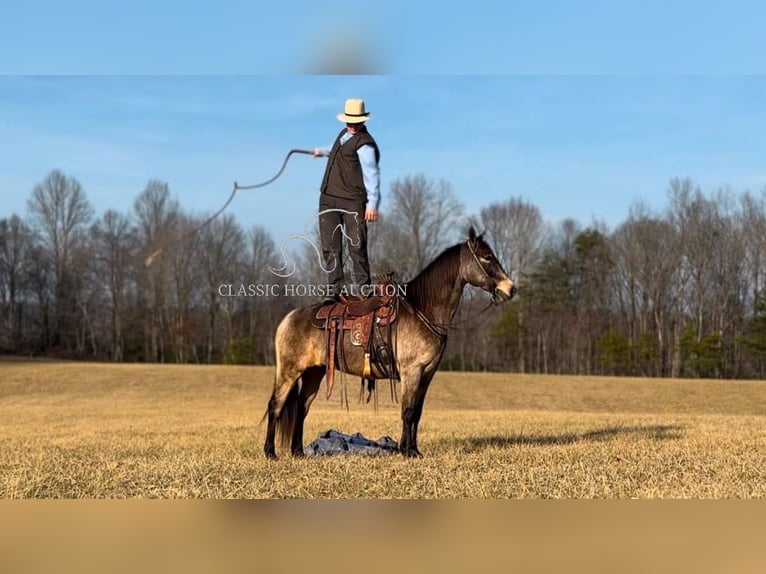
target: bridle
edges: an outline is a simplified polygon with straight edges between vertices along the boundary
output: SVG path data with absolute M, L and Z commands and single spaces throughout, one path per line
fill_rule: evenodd
M 491 288 L 491 293 L 492 299 L 487 308 L 490 306 L 499 304 L 500 300 L 497 294 L 497 281 L 491 277 L 480 260 L 472 244 L 472 240 L 470 238 L 467 242 L 468 249 L 477 265 L 481 270 L 484 276 Z M 486 311 L 486 307 L 482 312 Z
M 404 297 L 400 297 L 400 300 L 408 310 L 420 320 L 440 341 L 443 346 L 446 342 L 449 329 L 459 329 L 461 325 L 469 323 L 468 320 L 458 322 L 454 322 L 447 325 L 438 324 L 429 319 L 424 313 L 410 304 Z M 488 282 L 492 287 L 492 299 L 480 312 L 470 318 L 472 321 L 481 316 L 491 308 L 498 305 L 501 302 L 496 293 L 497 282 L 491 277 L 482 264 L 469 238 L 467 245 L 474 260 L 481 270 Z

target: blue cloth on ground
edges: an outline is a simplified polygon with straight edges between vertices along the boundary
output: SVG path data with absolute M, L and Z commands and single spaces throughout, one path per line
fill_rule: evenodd
M 398 452 L 398 443 L 386 435 L 375 441 L 368 439 L 358 432 L 350 435 L 331 429 L 320 434 L 317 439 L 306 447 L 305 452 L 307 456 L 357 453 L 368 454 L 389 454 Z

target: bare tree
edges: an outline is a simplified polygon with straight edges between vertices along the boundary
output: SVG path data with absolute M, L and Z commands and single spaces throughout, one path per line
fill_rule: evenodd
M 654 375 L 667 375 L 673 349 L 673 336 L 676 331 L 676 312 L 680 308 L 685 282 L 681 269 L 682 254 L 680 240 L 677 230 L 669 221 L 653 214 L 642 204 L 635 204 L 631 209 L 628 220 L 619 227 L 612 236 L 615 258 L 615 297 L 626 321 L 626 333 L 629 343 L 634 349 L 641 374 Z
M 393 215 L 381 212 L 378 221 L 369 226 L 368 243 L 372 278 L 379 280 L 383 279 L 389 273 L 393 273 L 396 281 L 403 281 L 407 278 L 411 278 L 412 260 L 412 254 L 408 241 L 402 241 L 402 232 Z
M 0 303 L 2 307 L 2 315 L 0 321 L 3 327 L 4 336 L 0 337 L 0 348 L 4 347 L 14 352 L 18 351 L 22 335 L 23 307 L 23 299 L 28 286 L 28 271 L 31 261 L 32 236 L 29 228 L 19 216 L 15 214 L 9 218 L 0 220 Z
M 700 345 L 707 332 L 714 328 L 714 322 L 711 305 L 717 305 L 721 302 L 715 300 L 716 286 L 716 262 L 726 255 L 721 253 L 722 236 L 725 225 L 724 217 L 720 212 L 720 203 L 714 198 L 706 198 L 699 188 L 694 187 L 690 180 L 672 179 L 670 186 L 670 199 L 669 218 L 679 232 L 683 255 L 681 268 L 686 280 L 684 307 L 679 313 L 688 315 L 688 328 L 693 328 L 693 344 Z M 673 374 L 679 374 L 684 367 L 684 357 L 682 351 L 682 325 L 679 321 L 675 336 L 676 354 L 674 358 Z
M 276 266 L 276 253 L 275 244 L 270 234 L 267 229 L 261 226 L 253 226 L 247 234 L 248 244 L 248 276 L 258 283 L 264 283 L 269 280 L 274 280 L 277 276 L 270 270 Z
M 606 373 L 671 376 L 758 377 L 766 368 L 766 191 L 738 194 L 726 188 L 705 194 L 690 179 L 670 181 L 667 206 L 659 212 L 637 203 L 613 233 L 597 221 L 586 227 L 569 218 L 554 226 L 545 224 L 537 207 L 516 197 L 488 205 L 474 218 L 521 289 L 512 304 L 488 309 L 478 321 L 474 315 L 488 303 L 486 293 L 468 288 L 445 356 L 444 367 L 475 370 L 510 369 L 556 373 Z M 263 227 L 243 234 L 233 217 L 222 218 L 196 233 L 201 220 L 184 214 L 163 181 L 151 180 L 137 198 L 131 215 L 107 211 L 87 232 L 92 210 L 78 181 L 54 170 L 32 190 L 27 221 L 14 215 L 0 221 L 0 346 L 4 351 L 59 352 L 117 360 L 199 361 L 273 362 L 273 330 L 289 308 L 319 300 L 309 287 L 325 283 L 318 233 L 309 231 L 312 246 L 298 239 L 288 240 L 285 253 L 295 261 L 282 261 L 280 248 Z M 398 271 L 398 280 L 408 281 L 446 247 L 462 238 L 464 210 L 447 182 L 430 180 L 421 174 L 394 181 L 387 209 L 367 230 L 373 277 L 378 280 L 388 271 Z M 247 297 L 220 297 L 218 287 L 227 283 Z M 151 265 L 143 265 L 146 256 L 157 253 Z
M 711 263 L 711 284 L 710 297 L 706 303 L 706 311 L 709 315 L 708 337 L 718 337 L 720 349 L 718 365 L 715 369 L 719 377 L 737 377 L 741 367 L 740 357 L 733 343 L 743 330 L 748 286 L 746 258 L 747 250 L 743 232 L 744 218 L 733 193 L 728 189 L 721 189 L 711 199 L 714 212 L 714 227 L 712 231 L 714 239 L 713 259 Z
M 457 199 L 450 183 L 443 180 L 437 182 L 427 179 L 422 173 L 393 181 L 391 188 L 391 209 L 388 216 L 392 230 L 388 240 L 396 245 L 404 257 L 402 273 L 404 280 L 409 280 L 420 271 L 446 247 L 453 241 L 458 240 L 458 233 L 462 230 L 464 207 Z
M 136 231 L 128 217 L 113 210 L 108 210 L 92 228 L 91 233 L 95 257 L 94 264 L 97 279 L 103 284 L 108 294 L 109 324 L 109 354 L 113 361 L 124 361 L 125 340 L 124 333 L 126 298 L 130 267 L 134 264 L 136 257 Z
M 248 258 L 245 275 L 257 287 L 262 285 L 262 291 L 256 292 L 258 296 L 248 298 L 246 302 L 247 320 L 246 327 L 248 336 L 253 352 L 252 361 L 262 364 L 273 364 L 274 350 L 274 334 L 277 325 L 290 306 L 283 296 L 286 279 L 279 276 L 272 271 L 282 265 L 278 260 L 275 244 L 269 232 L 261 226 L 255 226 L 248 232 Z
M 749 300 L 751 307 L 755 300 L 766 288 L 766 187 L 761 190 L 760 195 L 756 196 L 748 192 L 741 197 L 743 220 L 742 234 L 745 248 L 745 260 L 747 267 L 749 286 Z
M 178 363 L 185 363 L 191 360 L 202 361 L 198 349 L 204 345 L 204 337 L 197 336 L 204 321 L 198 319 L 193 310 L 203 308 L 206 300 L 206 291 L 204 285 L 200 283 L 199 276 L 203 273 L 200 252 L 202 237 L 195 231 L 202 222 L 202 218 L 194 217 L 178 212 L 173 228 L 174 238 L 171 249 L 168 253 L 168 292 L 165 303 L 163 321 L 172 350 L 173 360 Z
M 40 235 L 44 249 L 50 254 L 54 276 L 54 294 L 53 343 L 57 344 L 62 342 L 71 343 L 71 336 L 75 328 L 74 321 L 77 313 L 76 304 L 77 294 L 75 285 L 79 271 L 73 268 L 74 255 L 77 249 L 82 247 L 85 235 L 85 227 L 93 215 L 93 210 L 79 181 L 72 177 L 68 177 L 59 170 L 52 170 L 43 182 L 35 186 L 28 202 L 28 207 L 33 227 Z M 68 340 L 61 341 L 66 335 Z
M 480 211 L 481 226 L 485 229 L 497 255 L 506 270 L 515 274 L 515 280 L 519 290 L 517 326 L 517 369 L 521 372 L 526 372 L 526 354 L 524 333 L 526 329 L 526 315 L 524 295 L 524 287 L 540 259 L 545 229 L 541 213 L 537 207 L 518 198 L 511 198 L 505 202 L 492 204 Z
M 163 248 L 161 255 L 153 260 L 152 264 L 141 269 L 139 284 L 144 331 L 144 356 L 146 361 L 163 363 L 166 359 L 166 328 L 168 282 L 174 250 L 179 246 L 172 242 L 178 238 L 177 232 L 180 209 L 177 200 L 171 199 L 168 184 L 158 180 L 150 180 L 144 190 L 135 200 L 134 205 L 138 226 L 139 251 L 146 257 Z
M 209 364 L 213 361 L 216 339 L 216 321 L 219 312 L 224 304 L 218 288 L 225 283 L 233 283 L 235 278 L 239 277 L 238 269 L 241 257 L 244 250 L 244 235 L 240 227 L 236 222 L 233 216 L 229 215 L 208 224 L 201 232 L 200 248 L 199 252 L 203 278 L 205 302 L 207 309 L 206 359 Z M 229 321 L 223 348 L 232 341 L 233 335 Z M 230 305 L 234 303 L 233 299 L 226 298 Z M 231 312 L 227 316 L 230 320 Z
M 515 271 L 518 275 L 517 280 L 521 285 L 539 260 L 545 228 L 541 213 L 536 206 L 519 198 L 511 198 L 503 203 L 494 203 L 482 209 L 480 213 L 481 224 L 492 244 L 498 257 L 508 271 Z

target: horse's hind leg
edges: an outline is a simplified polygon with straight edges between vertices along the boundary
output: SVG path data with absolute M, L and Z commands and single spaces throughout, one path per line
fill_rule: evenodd
M 303 421 L 318 386 L 318 381 L 314 384 L 313 366 L 322 364 L 324 354 L 322 333 L 311 325 L 311 317 L 308 309 L 299 309 L 291 312 L 284 318 L 278 327 L 275 336 L 276 362 L 276 375 L 274 387 L 267 410 L 268 422 L 264 451 L 267 457 L 276 458 L 275 442 L 279 443 L 280 452 L 289 448 L 293 454 L 302 454 Z M 302 376 L 308 371 L 308 376 Z
M 292 429 L 296 421 L 295 413 L 297 405 L 297 390 L 299 373 L 288 372 L 283 368 L 277 367 L 277 376 L 272 394 L 268 403 L 267 412 L 267 430 L 264 445 L 264 455 L 270 459 L 276 459 L 275 441 L 278 433 L 280 437 L 280 441 L 284 446 L 284 438 L 286 433 L 292 433 Z
M 309 410 L 310 406 L 317 394 L 322 380 L 326 371 L 326 366 L 313 366 L 308 368 L 301 374 L 301 388 L 298 399 L 299 407 L 299 411 L 294 425 L 291 446 L 291 455 L 299 457 L 304 456 L 303 444 L 304 422 Z

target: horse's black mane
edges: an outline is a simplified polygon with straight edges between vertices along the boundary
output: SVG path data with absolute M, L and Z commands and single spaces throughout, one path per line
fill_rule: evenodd
M 429 264 L 415 277 L 406 284 L 406 299 L 417 308 L 422 309 L 430 302 L 444 300 L 454 287 L 460 269 L 460 252 L 464 242 L 461 242 L 446 249 Z

